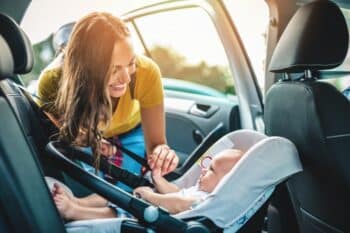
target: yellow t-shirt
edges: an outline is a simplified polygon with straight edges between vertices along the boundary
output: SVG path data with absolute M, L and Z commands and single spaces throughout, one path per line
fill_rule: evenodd
M 136 63 L 136 71 L 133 98 L 131 96 L 130 86 L 128 86 L 125 94 L 120 97 L 117 108 L 113 114 L 110 124 L 104 132 L 104 136 L 108 138 L 114 135 L 118 135 L 126 132 L 137 126 L 141 121 L 140 108 L 149 108 L 161 104 L 163 101 L 163 90 L 161 80 L 161 75 L 158 65 L 150 59 L 144 56 L 137 56 Z M 40 75 L 38 87 L 38 95 L 40 99 L 37 102 L 44 110 L 57 116 L 57 113 L 54 107 L 54 102 L 57 96 L 57 93 L 62 73 L 62 69 L 61 66 L 46 70 Z

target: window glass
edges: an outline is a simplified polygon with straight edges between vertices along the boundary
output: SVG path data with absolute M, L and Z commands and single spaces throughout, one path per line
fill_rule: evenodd
M 142 44 L 140 38 L 138 36 L 136 31 L 131 22 L 127 22 L 127 25 L 130 31 L 133 44 L 135 52 L 138 54 L 145 54 L 145 49 Z
M 265 1 L 257 0 L 224 0 L 224 3 L 229 12 L 238 31 L 251 63 L 257 78 L 258 83 L 263 93 L 265 71 L 266 43 L 267 29 L 269 18 L 269 14 L 268 7 Z
M 195 8 L 178 9 L 150 15 L 135 19 L 135 23 L 139 30 L 150 54 L 152 58 L 160 67 L 164 80 L 165 89 L 172 89 L 205 95 L 224 96 L 227 94 L 235 94 L 233 80 L 228 64 L 226 55 L 220 39 L 212 22 L 208 14 L 200 8 L 194 7 Z
M 34 45 L 33 44 L 34 64 L 32 71 L 30 73 L 23 75 L 21 75 L 21 79 L 24 84 L 24 85 L 30 92 L 35 93 L 37 82 L 37 80 L 41 72 L 53 59 L 55 55 L 55 52 L 52 45 L 52 36 L 49 36 L 49 37 L 42 41 Z

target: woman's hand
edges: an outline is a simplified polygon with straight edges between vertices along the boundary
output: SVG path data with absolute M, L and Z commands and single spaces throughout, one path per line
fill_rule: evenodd
M 164 144 L 163 144 L 156 146 L 153 151 L 149 156 L 148 154 L 148 163 L 151 169 L 154 170 L 158 170 L 159 168 L 161 176 L 163 176 L 168 173 L 176 169 L 177 166 L 179 161 L 178 157 L 174 151 L 170 149 L 168 145 Z
M 104 139 L 102 139 L 100 143 L 100 153 L 105 156 L 108 157 L 115 155 L 115 154 L 117 151 L 117 150 L 116 146 L 113 145 Z

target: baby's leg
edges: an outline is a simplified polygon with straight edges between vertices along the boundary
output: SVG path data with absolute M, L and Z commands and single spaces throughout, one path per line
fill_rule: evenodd
M 123 219 L 119 219 L 116 218 L 112 219 L 101 219 L 89 220 L 77 221 L 71 222 L 65 225 L 68 233 L 83 233 L 87 232 L 94 233 L 119 233 L 120 229 L 121 221 L 123 221 Z
M 59 212 L 64 219 L 69 220 L 76 220 L 80 219 L 76 215 L 78 207 L 76 203 L 63 191 L 62 190 L 59 185 L 56 184 L 54 185 L 58 187 L 55 187 L 53 194 L 54 201 Z

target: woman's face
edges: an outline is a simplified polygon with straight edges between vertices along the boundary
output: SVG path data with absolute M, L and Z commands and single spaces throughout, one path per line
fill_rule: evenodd
M 126 38 L 122 40 L 117 42 L 116 42 L 113 50 L 111 62 L 111 68 L 110 76 L 107 89 L 109 93 L 112 98 L 117 98 L 123 95 L 126 91 L 128 85 L 130 81 L 130 77 L 136 70 L 136 59 L 135 55 L 131 41 L 131 38 Z

